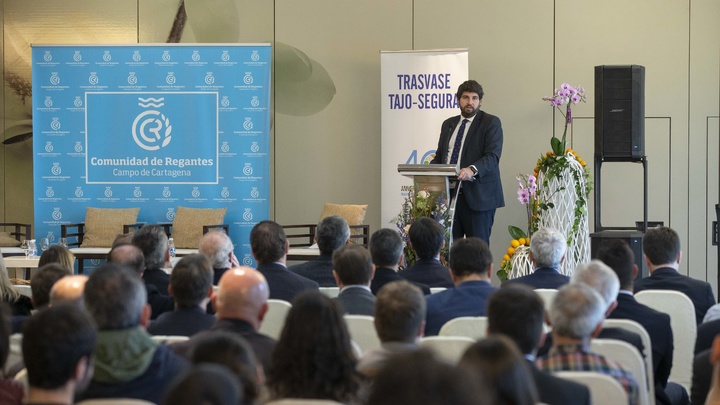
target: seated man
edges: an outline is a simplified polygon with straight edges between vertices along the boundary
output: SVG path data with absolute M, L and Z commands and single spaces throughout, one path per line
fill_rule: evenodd
M 534 269 L 533 273 L 528 275 L 506 281 L 505 283 L 523 283 L 529 285 L 533 288 L 556 289 L 569 282 L 570 278 L 564 275 L 559 272 L 559 266 L 563 262 L 567 248 L 567 242 L 563 234 L 556 230 L 549 228 L 542 228 L 533 234 L 530 243 L 530 252 L 529 256 L 533 264 Z
M 377 296 L 378 292 L 384 285 L 394 281 L 404 280 L 398 274 L 399 267 L 403 260 L 403 242 L 399 234 L 394 229 L 384 228 L 373 233 L 370 239 L 369 248 L 375 271 L 370 287 L 373 294 Z M 428 286 L 420 283 L 413 283 L 421 288 L 424 294 L 430 294 L 430 290 Z
M 35 310 L 40 310 L 45 308 L 48 306 L 50 299 L 50 292 L 54 284 L 63 277 L 71 275 L 65 267 L 57 263 L 49 263 L 39 268 L 36 273 L 32 276 L 30 283 L 32 294 L 32 302 Z
M 169 262 L 170 258 L 168 238 L 161 226 L 144 226 L 135 233 L 132 240 L 132 244 L 139 248 L 143 254 L 145 264 L 145 268 L 142 277 L 146 284 L 155 286 L 160 294 L 164 295 L 168 295 L 169 275 L 164 269 Z
M 369 288 L 374 272 L 371 256 L 367 249 L 359 245 L 346 245 L 335 251 L 332 258 L 333 270 L 333 275 L 340 290 L 338 297 L 334 298 L 338 303 L 343 314 L 374 316 L 376 299 Z
M 455 288 L 447 290 L 427 296 L 427 321 L 425 331 L 426 336 L 437 335 L 444 324 L 451 319 L 463 316 L 484 316 L 488 298 L 498 289 L 490 284 L 490 280 L 492 269 L 492 255 L 486 243 L 478 238 L 473 237 L 458 240 L 453 245 L 450 252 L 450 268 Z
M 171 274 L 170 295 L 174 297 L 175 311 L 162 313 L 156 320 L 151 323 L 147 330 L 152 335 L 168 335 L 191 336 L 201 331 L 210 329 L 216 320 L 214 316 L 206 313 L 206 309 L 213 291 L 212 281 L 214 272 L 205 256 L 198 254 L 184 256 L 175 266 Z
M 317 259 L 289 267 L 289 270 L 304 277 L 317 282 L 320 287 L 336 287 L 335 280 L 332 273 L 332 260 L 333 252 L 346 244 L 350 237 L 350 229 L 345 219 L 337 215 L 327 217 L 321 220 L 317 226 L 315 236 L 318 247 L 320 251 L 320 255 Z
M 62 304 L 71 304 L 75 305 L 79 308 L 84 309 L 83 293 L 85 285 L 88 279 L 87 275 L 70 275 L 58 280 L 53 286 L 50 292 L 50 306 L 54 306 Z
M 407 269 L 399 272 L 400 276 L 408 280 L 424 284 L 430 287 L 435 287 L 454 288 L 449 269 L 440 263 L 440 251 L 445 245 L 445 230 L 438 222 L 431 218 L 425 217 L 421 217 L 411 225 L 408 234 L 412 248 L 417 256 L 416 262 Z
M 201 239 L 199 247 L 199 252 L 209 260 L 212 266 L 214 274 L 213 279 L 213 285 L 217 285 L 222 275 L 230 268 L 237 264 L 233 251 L 234 249 L 232 241 L 224 231 L 209 231 Z

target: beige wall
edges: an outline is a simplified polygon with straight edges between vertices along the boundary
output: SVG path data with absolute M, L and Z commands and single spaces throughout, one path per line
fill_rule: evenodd
M 507 225 L 524 226 L 524 208 L 515 200 L 515 174 L 531 172 L 537 156 L 548 149 L 551 132 L 561 130 L 560 116 L 540 100 L 563 81 L 586 86 L 589 102 L 574 109 L 575 119 L 571 144 L 589 163 L 593 158 L 594 66 L 604 64 L 640 64 L 646 67 L 646 148 L 650 170 L 650 220 L 663 220 L 681 233 L 684 255 L 682 271 L 715 284 L 718 255 L 709 242 L 719 180 L 718 108 L 720 67 L 720 3 L 671 0 L 601 1 L 573 0 L 439 1 L 429 0 L 316 0 L 301 2 L 290 0 L 218 0 L 223 12 L 205 16 L 219 26 L 237 20 L 237 24 L 216 35 L 197 25 L 184 37 L 183 42 L 214 38 L 225 41 L 231 34 L 241 42 L 278 42 L 275 71 L 273 129 L 274 216 L 279 223 L 311 223 L 317 220 L 324 202 L 370 204 L 367 221 L 373 229 L 390 225 L 380 223 L 380 95 L 379 50 L 451 48 L 469 47 L 470 76 L 485 85 L 484 109 L 501 117 L 506 136 L 501 166 L 507 206 L 497 212 L 492 248 L 497 260 L 507 246 Z M 27 17 L 54 21 L 39 30 L 54 35 L 43 42 L 68 42 L 68 31 L 82 34 L 74 42 L 164 42 L 178 0 L 153 0 L 102 2 L 103 8 L 87 14 L 86 9 L 97 2 L 89 0 L 58 3 L 50 0 L 4 0 L 2 12 L 4 70 L 13 68 L 10 25 L 23 27 Z M 626 226 L 642 218 L 642 173 L 638 164 L 616 164 L 603 167 L 603 224 Z M 7 220 L 31 221 L 30 146 L 26 144 L 0 147 L 0 214 Z M 0 105 L 6 118 L 10 103 L 18 103 L 6 88 Z M 287 80 L 295 80 L 299 87 L 289 86 Z M 190 8 L 198 2 L 186 0 Z

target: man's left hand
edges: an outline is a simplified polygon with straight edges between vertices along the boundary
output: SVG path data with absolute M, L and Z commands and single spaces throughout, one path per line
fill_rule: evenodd
M 463 168 L 459 171 L 457 176 L 458 180 L 464 181 L 468 180 L 472 181 L 474 176 L 474 174 L 471 168 L 467 167 L 468 168 Z

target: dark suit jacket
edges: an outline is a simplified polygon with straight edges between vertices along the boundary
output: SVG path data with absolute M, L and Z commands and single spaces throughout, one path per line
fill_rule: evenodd
M 556 377 L 549 373 L 539 370 L 535 364 L 528 360 L 528 365 L 537 388 L 540 402 L 550 405 L 590 405 L 591 401 L 588 387 L 578 383 Z
M 283 265 L 276 263 L 270 263 L 268 264 L 259 264 L 256 269 L 264 275 L 268 283 L 270 290 L 270 299 L 275 299 L 284 300 L 288 302 L 292 302 L 296 295 L 306 290 L 317 290 L 319 287 L 317 283 L 291 272 Z
M 321 254 L 317 259 L 289 267 L 289 270 L 301 276 L 314 281 L 318 283 L 320 287 L 336 287 L 337 285 L 332 273 L 332 254 Z
M 340 305 L 343 314 L 358 315 L 363 315 L 374 316 L 375 302 L 375 296 L 369 291 L 363 288 L 352 286 L 346 286 L 335 299 Z
M 229 268 L 213 268 L 213 274 L 214 272 L 213 279 L 213 285 L 218 285 L 219 281 L 222 276 Z
M 146 269 L 143 273 L 142 278 L 146 284 L 150 284 L 155 286 L 161 295 L 169 295 L 168 290 L 168 286 L 170 282 L 170 278 L 168 274 L 162 269 Z
M 390 268 L 378 267 L 375 271 L 373 279 L 370 287 L 373 294 L 376 295 L 379 291 L 384 285 L 394 281 L 404 280 L 397 272 Z M 417 282 L 412 283 L 416 285 L 421 288 L 421 289 L 425 295 L 429 295 L 431 293 L 428 286 Z
M 713 367 L 710 363 L 711 349 L 700 352 L 693 358 L 693 371 L 690 397 L 692 405 L 704 405 L 712 382 Z
M 172 297 L 167 295 L 160 294 L 157 288 L 154 284 L 150 284 L 146 283 L 147 298 L 147 302 L 151 308 L 151 320 L 157 319 L 158 316 L 164 313 L 174 311 L 174 301 Z
M 520 283 L 528 285 L 535 289 L 556 289 L 570 282 L 570 277 L 563 275 L 553 268 L 544 267 L 535 269 L 534 272 L 528 275 L 513 279 L 507 280 L 502 284 L 516 283 Z
M 704 323 L 699 326 L 697 330 L 697 334 L 694 352 L 695 355 L 703 351 L 711 348 L 714 339 L 716 335 L 720 334 L 720 318 L 712 321 Z
M 152 335 L 158 335 L 191 336 L 201 331 L 210 329 L 214 325 L 216 318 L 212 315 L 207 314 L 206 311 L 199 308 L 179 308 L 173 311 L 161 314 L 157 319 L 150 324 L 146 331 Z
M 653 289 L 658 290 L 673 290 L 683 293 L 689 297 L 695 306 L 696 321 L 699 326 L 701 324 L 705 314 L 710 307 L 715 304 L 715 299 L 710 285 L 706 282 L 694 279 L 679 273 L 674 268 L 657 268 L 651 275 L 636 282 L 634 288 L 636 293 L 640 291 Z
M 435 259 L 418 259 L 413 265 L 406 269 L 397 273 L 403 278 L 415 282 L 424 284 L 430 287 L 436 287 L 455 288 L 448 268 Z
M 442 326 L 448 321 L 455 318 L 465 316 L 486 316 L 486 306 L 489 296 L 497 290 L 497 287 L 493 287 L 488 281 L 465 281 L 454 288 L 430 295 L 426 296 L 427 310 L 426 321 L 425 336 L 432 336 L 438 334 Z
M 463 190 L 470 209 L 474 211 L 486 211 L 505 206 L 499 170 L 499 161 L 502 153 L 503 135 L 500 119 L 483 111 L 479 111 L 466 131 L 464 145 L 459 159 L 461 169 L 473 165 L 479 170 L 474 182 L 463 182 Z M 455 145 L 448 145 L 455 127 L 460 124 L 462 118 L 458 115 L 443 121 L 435 158 L 430 162 L 434 164 L 446 163 L 448 150 Z

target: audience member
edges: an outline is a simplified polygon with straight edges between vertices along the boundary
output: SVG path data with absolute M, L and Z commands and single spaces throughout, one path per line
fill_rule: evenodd
M 123 266 L 110 263 L 101 266 L 94 270 L 85 286 L 84 298 L 87 309 L 99 329 L 97 347 L 94 353 L 95 371 L 91 382 L 81 399 L 98 398 L 115 398 L 120 397 L 141 399 L 159 404 L 171 382 L 187 369 L 188 363 L 174 353 L 166 346 L 155 343 L 144 329 L 149 324 L 150 308 L 146 303 L 146 294 L 141 280 L 129 269 Z
M 63 303 L 76 305 L 79 308 L 84 309 L 84 302 L 83 298 L 84 288 L 88 278 L 86 275 L 72 275 L 61 278 L 54 284 L 50 292 L 50 306 L 58 305 Z
M 381 342 L 381 347 L 364 353 L 356 367 L 359 373 L 369 378 L 375 377 L 392 355 L 418 349 L 417 340 L 423 335 L 425 323 L 426 306 L 425 299 L 420 289 L 406 280 L 388 283 L 378 292 L 374 322 L 376 331 Z
M 403 260 L 403 242 L 400 236 L 394 229 L 384 228 L 373 233 L 370 239 L 369 248 L 375 270 L 373 278 L 370 287 L 373 294 L 377 295 L 379 291 L 384 285 L 394 281 L 404 280 L 398 274 L 399 267 Z M 430 290 L 428 286 L 420 283 L 414 283 L 421 288 L 424 294 L 430 294 Z
M 551 228 L 541 228 L 533 234 L 530 243 L 530 251 L 529 256 L 533 264 L 534 270 L 531 274 L 506 281 L 504 284 L 515 283 L 521 283 L 529 285 L 534 288 L 556 289 L 570 281 L 569 277 L 560 273 L 559 268 L 565 257 L 567 246 L 567 242 L 565 236 L 560 232 Z
M 238 381 L 234 379 L 226 367 L 216 364 L 201 364 L 194 367 L 174 384 L 163 401 L 163 405 L 234 405 L 243 404 L 243 391 Z
M 10 352 L 10 338 L 11 334 L 10 313 L 10 308 L 5 304 L 0 304 L 0 369 L 6 370 Z M 0 403 L 10 405 L 20 405 L 24 396 L 24 391 L 23 384 L 10 377 L 6 377 L 6 373 L 0 373 Z
M 362 246 L 350 244 L 342 247 L 335 251 L 332 258 L 333 275 L 339 288 L 339 295 L 334 299 L 339 303 L 341 311 L 345 314 L 374 316 L 376 300 L 370 289 L 370 285 L 374 272 L 371 256 L 367 249 Z
M 492 389 L 481 378 L 474 378 L 471 374 L 464 372 L 458 368 L 438 359 L 433 353 L 427 350 L 422 349 L 397 355 L 392 358 L 376 377 L 370 391 L 367 403 L 374 405 L 485 405 L 496 404 Z
M 636 293 L 640 291 L 653 289 L 678 291 L 688 296 L 694 305 L 697 325 L 701 323 L 708 309 L 715 304 L 715 299 L 710 285 L 706 282 L 693 279 L 678 272 L 679 265 L 682 257 L 679 235 L 672 229 L 667 227 L 650 228 L 643 237 L 643 250 L 646 264 L 651 275 L 636 282 L 634 288 Z
M 416 255 L 416 260 L 414 264 L 408 268 L 399 272 L 400 276 L 408 280 L 427 285 L 430 287 L 437 287 L 454 288 L 449 269 L 440 263 L 440 251 L 445 245 L 445 229 L 436 220 L 426 217 L 421 217 L 411 225 L 408 234 L 411 246 Z
M 147 330 L 152 335 L 160 335 L 191 336 L 201 331 L 210 329 L 216 320 L 214 316 L 206 313 L 206 309 L 213 291 L 212 281 L 213 277 L 213 269 L 205 256 L 198 254 L 193 254 L 184 257 L 174 266 L 171 276 L 169 291 L 175 302 L 175 310 L 161 314 L 156 320 L 151 323 Z
M 697 331 L 696 341 L 695 343 L 694 354 L 698 354 L 700 352 L 711 348 L 715 337 L 720 334 L 720 319 L 716 319 L 708 322 L 705 322 L 698 326 Z
M 37 272 L 31 277 L 30 284 L 32 295 L 32 302 L 34 309 L 40 310 L 45 308 L 48 306 L 50 299 L 50 293 L 53 286 L 57 281 L 66 276 L 73 274 L 60 264 L 58 263 L 50 263 L 38 268 Z
M 74 273 L 75 257 L 66 247 L 59 245 L 52 245 L 40 255 L 38 264 L 38 268 L 41 268 L 46 265 L 52 263 L 58 264 L 64 268 L 68 274 Z
M 712 351 L 712 355 L 710 359 L 713 369 L 713 378 L 705 404 L 708 405 L 720 405 L 720 337 L 716 337 L 713 344 Z
M 591 338 L 597 335 L 601 330 L 605 314 L 606 304 L 602 297 L 593 289 L 582 283 L 573 283 L 560 288 L 551 305 L 550 316 L 552 326 L 553 346 L 547 356 L 540 357 L 537 362 L 539 368 L 548 372 L 565 371 L 594 371 L 609 375 L 618 381 L 623 387 L 628 395 L 630 405 L 638 405 L 638 385 L 632 374 L 615 362 L 599 354 L 590 351 L 589 346 Z
M 22 343 L 23 357 L 27 372 L 28 390 L 27 404 L 73 404 L 75 395 L 86 388 L 93 372 L 92 354 L 96 346 L 96 330 L 91 320 L 83 310 L 74 305 L 58 305 L 39 312 L 30 318 L 25 325 Z
M 142 277 L 144 281 L 147 285 L 154 285 L 160 294 L 168 296 L 169 274 L 164 270 L 170 258 L 168 238 L 162 226 L 143 226 L 133 236 L 132 243 L 142 251 L 145 263 L 145 268 Z
M 293 301 L 293 305 L 288 314 L 279 340 L 272 355 L 272 362 L 267 374 L 267 385 L 271 399 L 294 398 L 307 398 L 331 400 L 346 403 L 356 400 L 360 379 L 359 375 L 355 370 L 355 361 L 347 327 L 336 302 L 319 292 L 309 291 L 301 294 Z
M 12 316 L 29 316 L 33 307 L 32 302 L 30 298 L 20 294 L 13 286 L 9 278 L 8 273 L 1 255 L 0 256 L 0 301 L 9 305 L 12 311 Z
M 205 233 L 200 241 L 199 248 L 199 253 L 205 256 L 210 262 L 213 269 L 213 285 L 217 285 L 222 275 L 235 264 L 234 247 L 232 241 L 224 231 L 216 230 Z
M 324 218 L 318 223 L 315 234 L 315 239 L 320 252 L 320 256 L 314 260 L 299 264 L 290 267 L 289 270 L 301 276 L 317 282 L 320 287 L 335 287 L 336 285 L 332 272 L 332 260 L 333 252 L 346 244 L 350 237 L 350 229 L 345 219 L 336 215 Z
M 265 278 L 270 288 L 270 298 L 292 302 L 296 295 L 305 290 L 318 290 L 318 283 L 289 271 L 286 266 L 286 257 L 289 247 L 283 228 L 273 221 L 266 220 L 260 222 L 253 227 L 250 234 L 251 251 L 258 264 L 257 269 Z
M 528 286 L 521 284 L 512 284 L 502 288 L 490 297 L 487 304 L 488 330 L 489 334 L 502 334 L 512 339 L 523 354 L 538 392 L 540 402 L 550 405 L 589 405 L 591 401 L 588 388 L 583 385 L 556 377 L 549 373 L 540 371 L 535 364 L 535 353 L 545 337 L 543 327 L 545 316 L 544 303 L 541 297 Z
M 484 381 L 495 391 L 496 405 L 535 405 L 538 401 L 538 393 L 526 362 L 513 341 L 503 335 L 491 335 L 476 342 L 465 351 L 459 363 L 460 368 L 482 376 Z
M 490 280 L 492 269 L 492 255 L 487 245 L 481 239 L 472 237 L 458 240 L 453 245 L 450 252 L 450 269 L 455 288 L 447 290 L 427 296 L 427 321 L 425 331 L 426 336 L 437 335 L 444 324 L 451 319 L 463 316 L 485 316 L 487 298 L 498 289 L 490 284 Z

